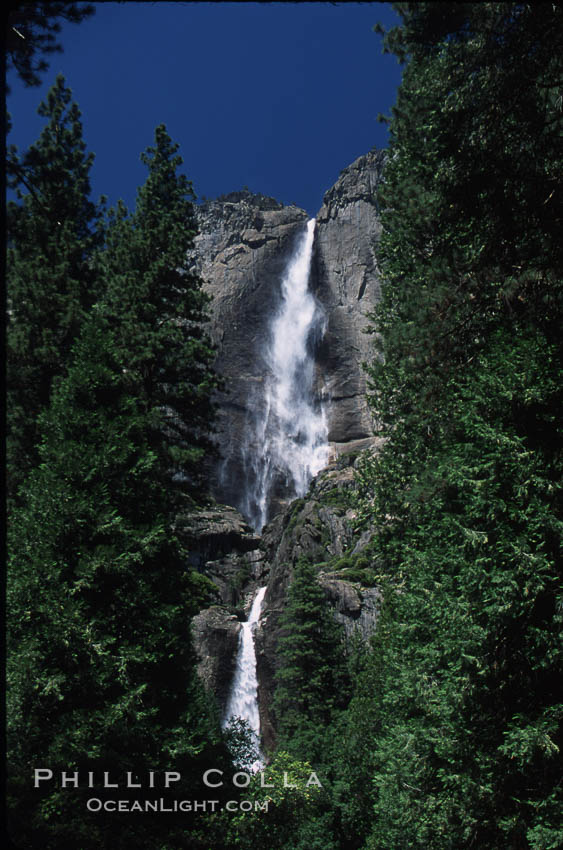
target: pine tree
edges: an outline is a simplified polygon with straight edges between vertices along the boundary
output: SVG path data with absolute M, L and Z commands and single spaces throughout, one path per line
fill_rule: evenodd
M 59 17 L 75 24 L 94 14 L 95 9 L 92 4 L 79 5 L 73 2 L 61 2 L 57 0 L 49 2 L 35 2 L 11 3 L 5 34 L 5 45 L 8 70 L 13 67 L 26 86 L 39 86 L 41 81 L 39 74 L 48 69 L 48 62 L 43 58 L 39 58 L 39 54 L 49 54 L 62 51 L 62 47 L 55 39 L 61 28 Z
M 279 746 L 314 763 L 323 757 L 323 736 L 327 725 L 334 719 L 338 710 L 345 706 L 348 695 L 348 680 L 341 634 L 329 610 L 322 589 L 318 583 L 315 567 L 304 559 L 296 564 L 289 591 L 287 605 L 279 622 L 283 630 L 277 646 L 277 655 L 280 665 L 276 675 L 277 684 L 274 699 L 274 707 L 279 733 Z
M 278 641 L 276 654 L 279 662 L 273 704 L 277 725 L 277 757 L 307 760 L 322 779 L 322 790 L 310 812 L 296 812 L 292 828 L 282 847 L 287 848 L 337 848 L 339 830 L 331 795 L 334 780 L 334 737 L 339 717 L 347 705 L 350 691 L 350 680 L 344 649 L 342 629 L 335 621 L 318 580 L 317 568 L 304 558 L 295 564 L 286 607 L 280 619 L 282 634 Z
M 211 368 L 214 352 L 205 327 L 209 297 L 204 293 L 200 279 L 189 266 L 197 228 L 193 204 L 195 196 L 190 182 L 176 171 L 183 161 L 162 124 L 155 130 L 155 146 L 147 149 L 142 158 L 150 173 L 138 193 L 135 212 L 129 217 L 121 206 L 114 213 L 108 236 L 107 249 L 101 259 L 100 275 L 108 282 L 103 311 L 112 327 L 119 327 L 119 356 L 132 382 L 137 380 L 146 414 L 152 417 L 154 449 L 159 453 L 168 488 L 185 492 L 198 489 L 203 473 L 202 458 L 213 449 L 210 438 L 213 416 L 212 394 L 220 382 Z
M 84 811 L 85 799 L 114 793 L 83 788 L 72 794 L 52 785 L 37 793 L 29 782 L 33 767 L 48 765 L 55 775 L 70 770 L 102 776 L 105 769 L 124 777 L 127 771 L 146 778 L 140 797 L 145 797 L 148 771 L 176 770 L 182 775 L 184 792 L 206 798 L 201 779 L 207 766 L 227 769 L 228 758 L 217 723 L 196 676 L 189 619 L 207 599 L 206 580 L 188 570 L 188 555 L 170 529 L 182 494 L 192 502 L 198 493 L 195 475 L 180 479 L 172 496 L 170 475 L 174 454 L 175 423 L 170 424 L 170 409 L 197 414 L 176 428 L 198 446 L 179 447 L 180 462 L 201 460 L 209 393 L 214 384 L 208 361 L 212 354 L 202 328 L 204 299 L 198 295 L 199 279 L 180 270 L 193 235 L 182 197 L 183 179 L 174 176 L 178 160 L 170 161 L 171 142 L 159 127 L 156 146 L 147 158 L 149 176 L 132 219 L 119 210 L 110 231 L 107 255 L 99 259 L 94 270 L 105 269 L 108 295 L 93 306 L 72 349 L 71 365 L 53 389 L 51 401 L 41 417 L 40 462 L 22 487 L 22 506 L 15 511 L 10 528 L 8 587 L 9 793 L 13 835 L 28 846 L 101 848 L 154 847 L 165 836 L 172 846 L 190 846 L 196 815 L 108 817 Z M 161 191 L 155 210 L 148 210 L 143 199 L 152 197 Z M 167 158 L 168 172 L 152 166 Z M 170 242 L 158 225 L 164 220 Z
M 362 473 L 363 509 L 377 525 L 376 550 L 386 573 L 386 624 L 377 641 L 373 667 L 374 705 L 371 736 L 374 824 L 368 847 L 459 848 L 554 848 L 562 843 L 559 754 L 562 742 L 561 649 L 561 430 L 557 411 L 561 409 L 562 252 L 559 235 L 563 208 L 557 186 L 562 172 L 561 117 L 556 93 L 563 80 L 561 9 L 553 5 L 400 3 L 403 25 L 387 35 L 386 46 L 408 61 L 391 125 L 392 143 L 381 201 L 385 210 L 381 257 L 385 296 L 373 319 L 385 356 L 371 367 L 371 403 L 387 441 L 376 462 L 367 462 Z
M 36 419 L 48 404 L 54 378 L 65 373 L 71 349 L 87 311 L 100 294 L 91 259 L 101 243 L 100 210 L 91 202 L 89 175 L 94 156 L 86 152 L 79 110 L 60 75 L 37 111 L 48 121 L 38 140 L 20 159 L 13 146 L 9 152 L 7 170 L 10 183 L 18 191 L 19 203 L 8 203 L 7 298 L 8 304 L 7 353 L 8 393 L 8 435 L 7 452 L 9 497 L 15 497 L 18 487 L 37 460 L 36 446 L 39 438 Z

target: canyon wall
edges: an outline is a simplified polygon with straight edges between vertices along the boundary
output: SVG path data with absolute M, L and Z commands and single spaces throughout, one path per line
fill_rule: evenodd
M 245 191 L 225 195 L 198 208 L 199 231 L 195 257 L 207 292 L 212 296 L 210 332 L 218 351 L 215 368 L 225 378 L 225 389 L 218 398 L 219 415 L 217 441 L 222 458 L 213 471 L 213 491 L 219 501 L 242 508 L 241 491 L 249 475 L 248 462 L 259 447 L 253 444 L 251 421 L 263 401 L 261 392 L 269 370 L 263 352 L 269 324 L 279 305 L 281 277 L 308 219 L 306 212 L 294 206 L 284 206 L 273 199 Z M 372 339 L 365 332 L 368 322 L 366 316 L 379 298 L 376 253 L 381 226 L 374 196 L 384 167 L 385 153 L 374 149 L 344 169 L 334 186 L 326 194 L 317 217 L 310 286 L 324 310 L 327 324 L 325 335 L 315 354 L 317 392 L 327 400 L 328 436 L 333 456 L 360 445 L 367 445 L 372 434 L 371 420 L 365 397 L 366 381 L 361 363 L 368 357 Z M 280 491 L 278 508 L 283 508 L 283 495 Z
M 376 255 L 381 228 L 375 197 L 385 162 L 385 152 L 372 150 L 344 169 L 334 186 L 326 193 L 317 218 L 309 285 L 325 314 L 326 334 L 311 352 L 315 362 L 316 394 L 325 399 L 330 453 L 328 467 L 315 478 L 306 497 L 292 502 L 287 493 L 276 492 L 273 519 L 258 536 L 240 513 L 252 455 L 260 450 L 251 424 L 262 401 L 269 368 L 264 352 L 270 323 L 280 304 L 280 282 L 309 216 L 305 211 L 247 191 L 227 195 L 198 207 L 197 267 L 212 298 L 210 332 L 217 349 L 216 369 L 224 377 L 225 389 L 219 394 L 217 442 L 220 456 L 212 471 L 213 493 L 219 503 L 208 511 L 179 519 L 177 531 L 185 537 L 193 562 L 215 585 L 215 603 L 194 619 L 194 642 L 200 657 L 200 675 L 224 711 L 235 660 L 241 620 L 245 619 L 257 587 L 268 584 L 256 636 L 258 695 L 263 741 L 267 751 L 275 744 L 275 718 L 271 715 L 281 618 L 297 558 L 304 556 L 321 565 L 318 580 L 336 620 L 343 626 L 346 641 L 356 632 L 366 640 L 375 628 L 380 593 L 370 580 L 362 554 L 371 534 L 356 534 L 348 497 L 355 487 L 353 465 L 359 451 L 378 449 L 365 396 L 366 380 L 361 364 L 373 356 L 367 316 L 380 296 Z
M 381 225 L 375 198 L 377 187 L 382 178 L 385 156 L 385 151 L 372 150 L 344 169 L 334 186 L 325 194 L 322 207 L 318 214 L 312 278 L 313 290 L 325 309 L 328 322 L 327 329 L 319 354 L 319 370 L 330 398 L 329 417 L 329 440 L 336 451 L 345 449 L 349 444 L 371 437 L 372 423 L 365 396 L 366 380 L 361 363 L 371 357 L 372 338 L 364 332 L 369 324 L 365 314 L 373 309 L 380 295 L 376 255 L 381 229 Z
M 218 421 L 217 438 L 221 459 L 212 472 L 212 487 L 217 500 L 242 508 L 242 488 L 249 476 L 248 461 L 259 449 L 252 444 L 252 422 L 263 402 L 263 386 L 268 370 L 264 355 L 264 342 L 267 336 L 269 323 L 278 306 L 280 297 L 280 281 L 288 260 L 307 221 L 307 213 L 293 206 L 284 206 L 271 199 L 245 191 L 224 196 L 201 206 L 198 211 L 200 233 L 197 239 L 197 264 L 205 284 L 205 290 L 212 296 L 210 333 L 217 348 L 216 369 L 225 380 L 225 389 L 218 397 Z

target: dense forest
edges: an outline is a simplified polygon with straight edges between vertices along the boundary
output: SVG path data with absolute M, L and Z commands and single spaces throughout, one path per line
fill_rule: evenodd
M 217 709 L 198 678 L 189 622 L 213 594 L 210 580 L 190 564 L 186 545 L 173 531 L 178 513 L 207 504 L 206 461 L 213 450 L 214 351 L 205 329 L 210 304 L 190 260 L 197 228 L 193 189 L 164 125 L 141 157 L 148 173 L 132 211 L 92 200 L 89 179 L 93 156 L 85 147 L 80 112 L 64 79 L 59 76 L 39 110 L 46 122 L 38 141 L 22 154 L 9 148 L 6 173 L 18 199 L 7 204 L 8 517 L 7 632 L 8 808 L 11 841 L 20 848 L 145 848 L 151 850 L 270 847 L 288 850 L 556 850 L 563 845 L 561 628 L 563 617 L 561 562 L 563 435 L 561 428 L 563 281 L 563 8 L 552 3 L 397 3 L 402 24 L 383 34 L 383 46 L 404 64 L 403 79 L 389 123 L 390 141 L 384 183 L 377 199 L 384 228 L 379 253 L 383 297 L 370 319 L 373 344 L 368 399 L 382 448 L 358 460 L 355 487 L 338 496 L 355 511 L 357 535 L 371 529 L 370 545 L 346 563 L 381 590 L 382 604 L 372 642 L 345 646 L 316 579 L 320 566 L 304 558 L 296 566 L 283 619 L 275 698 L 278 741 L 265 772 L 269 809 L 225 811 L 225 800 L 263 801 L 261 777 L 212 789 L 217 810 L 142 814 L 88 813 L 84 804 L 93 789 L 52 782 L 33 787 L 34 768 L 96 777 L 96 797 L 116 797 L 114 789 L 98 790 L 99 777 L 152 776 L 156 795 L 171 804 L 177 793 L 162 780 L 166 769 L 181 773 L 190 800 L 211 798 L 202 776 L 210 766 L 230 777 L 244 764 L 250 738 L 244 728 L 222 731 Z M 144 799 L 147 788 L 127 788 L 119 796 Z M 306 781 L 314 770 L 322 785 Z

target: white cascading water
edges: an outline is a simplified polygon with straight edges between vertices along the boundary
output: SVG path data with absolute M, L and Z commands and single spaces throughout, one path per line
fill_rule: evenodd
M 314 398 L 314 361 L 311 355 L 311 342 L 323 335 L 325 328 L 324 313 L 308 288 L 316 221 L 311 219 L 289 262 L 282 280 L 280 306 L 270 324 L 264 355 L 268 371 L 262 399 L 257 398 L 252 424 L 243 448 L 247 477 L 242 510 L 257 531 L 261 531 L 266 522 L 274 491 L 281 480 L 286 496 L 296 498 L 304 496 L 311 480 L 328 462 L 327 424 L 322 404 Z M 224 725 L 228 724 L 233 716 L 243 718 L 249 725 L 258 756 L 251 769 L 258 770 L 262 767 L 254 634 L 266 588 L 262 587 L 257 593 L 247 620 L 242 626 L 235 673 L 225 714 Z
M 247 463 L 252 469 L 252 485 L 246 495 L 244 513 L 259 532 L 269 518 L 268 512 L 275 483 L 282 478 L 289 498 L 304 497 L 311 480 L 328 462 L 327 427 L 325 413 L 319 401 L 314 399 L 314 362 L 310 352 L 310 339 L 323 336 L 326 316 L 308 288 L 316 220 L 311 219 L 289 262 L 282 281 L 280 306 L 270 325 L 270 333 L 264 357 L 269 370 L 265 385 L 263 405 L 246 448 Z
M 252 770 L 258 770 L 262 766 L 260 746 L 260 724 L 257 695 L 256 657 L 254 643 L 254 632 L 260 615 L 266 587 L 262 587 L 258 591 L 254 599 L 247 621 L 242 624 L 239 641 L 239 646 L 236 663 L 236 668 L 224 717 L 223 726 L 227 726 L 233 717 L 239 717 L 248 723 L 251 733 L 254 745 L 258 754 L 258 760 L 248 767 Z

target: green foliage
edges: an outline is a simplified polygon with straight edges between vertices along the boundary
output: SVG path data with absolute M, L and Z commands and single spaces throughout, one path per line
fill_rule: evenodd
M 215 846 L 225 843 L 226 848 L 242 848 L 264 846 L 277 850 L 304 850 L 309 847 L 320 849 L 324 846 L 330 850 L 335 846 L 320 827 L 316 830 L 321 836 L 312 836 L 311 831 L 323 816 L 324 791 L 310 764 L 280 750 L 261 772 L 251 777 L 249 784 L 243 791 L 244 806 L 220 813 L 209 826 L 208 836 Z M 329 840 L 323 846 L 322 835 Z
M 341 629 L 336 624 L 317 579 L 317 567 L 302 560 L 296 565 L 286 608 L 280 622 L 284 629 L 278 645 L 279 670 L 276 675 L 277 685 L 273 702 L 279 731 L 278 748 L 300 759 L 306 758 L 318 773 L 323 785 L 315 810 L 307 813 L 303 822 L 297 821 L 287 848 L 359 848 L 371 822 L 371 782 L 369 753 L 372 742 L 360 725 L 373 711 L 374 700 L 370 682 L 361 711 L 357 717 L 354 708 L 359 702 L 358 695 L 350 705 L 351 692 L 358 691 L 369 656 L 368 649 L 358 636 L 350 641 L 345 657 Z M 339 559 L 346 564 L 356 561 L 355 557 Z
M 322 503 L 330 506 L 336 509 L 340 508 L 343 514 L 349 505 L 349 494 L 348 490 L 339 487 L 335 487 L 322 493 L 321 498 Z
M 195 673 L 196 659 L 191 645 L 190 618 L 209 595 L 209 581 L 187 570 L 188 556 L 170 529 L 180 503 L 196 499 L 200 476 L 182 474 L 203 457 L 205 417 L 213 413 L 207 397 L 215 384 L 208 364 L 212 354 L 201 326 L 205 317 L 199 279 L 181 267 L 193 239 L 184 179 L 175 175 L 179 161 L 163 128 L 156 128 L 156 144 L 144 157 L 150 173 L 132 218 L 118 210 L 110 227 L 106 252 L 91 263 L 91 271 L 107 290 L 84 317 L 63 376 L 53 383 L 50 402 L 39 417 L 40 461 L 20 490 L 21 504 L 13 513 L 10 529 L 8 582 L 9 796 L 12 835 L 28 847 L 154 847 L 163 831 L 163 815 L 114 818 L 85 811 L 85 798 L 113 793 L 83 788 L 73 795 L 57 786 L 37 792 L 31 783 L 33 767 L 48 766 L 57 777 L 63 771 L 93 772 L 99 779 L 105 769 L 124 778 L 127 771 L 147 777 L 150 770 L 178 770 L 190 795 L 207 797 L 201 778 L 207 765 L 226 769 L 230 761 L 215 717 Z M 164 819 L 172 847 L 183 843 L 198 820 L 194 813 Z M 158 227 L 155 217 L 164 219 L 171 241 Z
M 19 796 L 14 812 L 27 809 L 27 826 L 18 825 L 36 841 L 42 835 L 47 847 L 80 835 L 86 846 L 103 846 L 99 830 L 86 822 L 87 840 L 76 822 L 76 798 L 72 810 L 63 790 L 44 797 L 39 808 L 29 797 L 29 777 L 33 766 L 46 763 L 52 770 L 103 770 L 144 772 L 171 764 L 198 783 L 204 753 L 220 749 L 219 734 L 198 691 L 188 618 L 198 609 L 199 585 L 186 570 L 186 554 L 168 530 L 168 500 L 158 487 L 157 458 L 147 439 L 146 416 L 112 352 L 112 335 L 96 316 L 88 323 L 75 350 L 75 363 L 59 386 L 43 422 L 45 436 L 41 453 L 42 464 L 28 480 L 25 506 L 16 512 L 11 528 L 8 598 L 10 617 L 8 656 L 10 766 L 13 771 L 12 793 Z M 67 813 L 52 833 L 46 811 L 62 803 Z
M 397 3 L 404 23 L 386 35 L 385 45 L 406 65 L 391 123 L 391 148 L 381 195 L 383 299 L 372 317 L 377 354 L 369 369 L 369 401 L 385 441 L 380 451 L 358 462 L 355 504 L 359 527 L 377 528 L 368 550 L 321 565 L 343 578 L 378 585 L 384 599 L 370 647 L 355 642 L 348 660 L 312 564 L 297 563 L 283 619 L 274 707 L 280 746 L 262 776 L 251 777 L 248 788 L 224 788 L 216 796 L 251 804 L 204 817 L 90 818 L 63 789 L 30 790 L 30 769 L 138 771 L 171 767 L 181 771 L 194 799 L 209 796 L 200 783 L 203 765 L 225 769 L 248 761 L 249 737 L 241 727 L 222 735 L 196 679 L 188 619 L 209 596 L 210 584 L 187 569 L 187 554 L 169 529 L 177 509 L 200 498 L 216 380 L 209 368 L 213 352 L 203 328 L 207 301 L 186 259 L 195 235 L 192 186 L 176 172 L 181 161 L 163 126 L 142 158 L 150 171 L 131 216 L 121 205 L 112 212 L 105 236 L 89 197 L 88 168 L 78 112 L 60 79 L 42 108 L 49 122 L 38 143 L 21 160 L 10 150 L 7 176 L 27 192 L 9 210 L 9 264 L 10 494 L 19 494 L 10 529 L 8 668 L 9 795 L 12 832 L 24 845 L 51 848 L 244 848 L 380 850 L 554 850 L 563 844 L 560 755 L 563 741 L 561 540 L 563 460 L 561 339 L 563 260 L 562 146 L 563 12 L 554 4 Z M 289 532 L 302 520 L 299 500 L 288 519 Z M 330 491 L 319 498 L 339 507 L 343 493 Z M 314 769 L 324 787 L 305 784 Z
M 318 581 L 316 568 L 303 559 L 295 565 L 286 608 L 280 620 L 283 631 L 278 643 L 277 654 L 280 666 L 276 673 L 276 687 L 273 704 L 278 730 L 278 748 L 300 760 L 307 759 L 319 773 L 323 786 L 323 791 L 313 812 L 303 812 L 304 820 L 295 819 L 293 834 L 285 846 L 293 848 L 336 848 L 338 844 L 338 830 L 337 817 L 331 796 L 335 779 L 334 730 L 340 714 L 345 709 L 350 693 L 350 680 L 344 652 L 341 628 L 337 626 Z
M 235 573 L 229 577 L 228 586 L 231 597 L 231 605 L 237 605 L 240 601 L 240 596 L 242 588 L 243 588 L 252 576 L 252 569 L 251 565 L 246 557 L 244 557 L 239 567 Z
M 99 258 L 99 273 L 107 282 L 106 294 L 101 308 L 111 327 L 117 329 L 114 344 L 128 379 L 138 387 L 138 398 L 152 424 L 152 444 L 167 479 L 158 485 L 168 489 L 172 498 L 175 492 L 196 491 L 202 482 L 202 459 L 212 448 L 210 437 L 213 415 L 211 395 L 220 383 L 210 367 L 215 354 L 204 326 L 209 298 L 202 290 L 200 278 L 189 268 L 189 252 L 193 247 L 196 228 L 192 186 L 184 175 L 176 173 L 182 161 L 162 124 L 155 130 L 155 144 L 141 157 L 148 169 L 148 178 L 138 193 L 135 212 L 129 217 L 122 206 L 113 211 L 105 251 Z
M 7 452 L 9 497 L 15 498 L 18 487 L 37 461 L 38 415 L 48 405 L 54 377 L 64 374 L 72 345 L 88 310 L 99 295 L 100 286 L 92 267 L 92 256 L 101 245 L 100 210 L 90 199 L 89 175 L 94 156 L 87 153 L 82 134 L 81 114 L 60 75 L 37 112 L 48 120 L 37 142 L 20 158 L 13 146 L 8 153 L 7 171 L 9 184 L 17 190 L 19 203 L 10 202 L 7 207 L 8 240 L 7 271 L 8 326 L 7 331 L 8 431 Z
M 359 553 L 346 555 L 336 558 L 324 565 L 324 569 L 329 572 L 337 578 L 359 583 L 365 586 L 375 586 L 377 583 L 378 575 L 375 569 L 373 560 L 365 550 Z
M 301 519 L 300 515 L 305 503 L 305 499 L 299 498 L 293 501 L 290 508 L 287 529 L 287 534 L 291 534 L 296 528 Z
M 327 605 L 324 594 L 316 579 L 316 569 L 305 560 L 300 560 L 295 567 L 286 607 L 279 621 L 283 631 L 278 643 L 277 654 L 280 664 L 276 676 L 277 684 L 273 703 L 282 745 L 302 757 L 314 760 L 314 756 L 319 755 L 320 743 L 315 740 L 331 719 L 335 710 L 345 705 L 348 693 L 348 687 L 341 636 Z
M 380 260 L 384 277 L 383 300 L 372 318 L 382 356 L 370 367 L 370 403 L 387 441 L 378 456 L 359 466 L 359 516 L 379 528 L 374 551 L 385 588 L 385 616 L 380 620 L 373 658 L 362 678 L 372 682 L 373 705 L 359 683 L 347 721 L 367 734 L 374 819 L 367 848 L 548 848 L 562 842 L 559 759 L 562 741 L 561 644 L 561 384 L 562 253 L 560 237 L 563 201 L 557 187 L 562 175 L 561 112 L 556 103 L 563 81 L 561 9 L 551 5 L 398 3 L 404 24 L 387 35 L 386 46 L 408 62 L 391 123 L 392 142 L 381 199 L 384 226 Z M 359 704 L 370 722 L 355 714 Z

